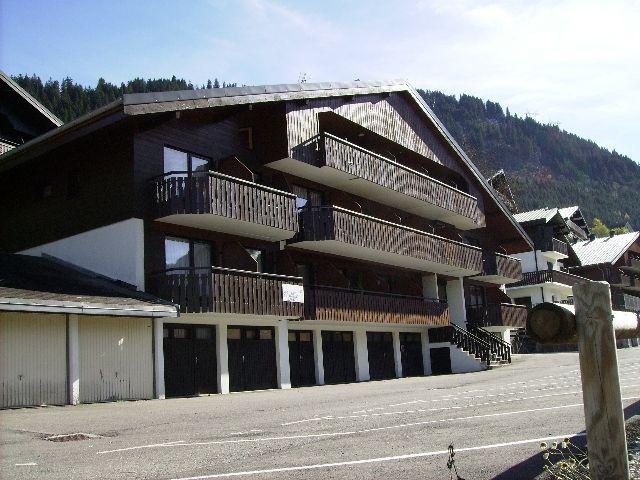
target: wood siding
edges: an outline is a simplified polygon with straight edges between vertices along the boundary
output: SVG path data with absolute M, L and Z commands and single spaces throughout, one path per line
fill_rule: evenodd
M 249 222 L 294 232 L 298 231 L 298 220 L 294 195 L 225 175 L 210 172 L 209 174 L 200 174 L 187 177 L 186 175 L 174 175 L 162 177 L 153 181 L 153 191 L 152 200 L 155 205 L 155 214 L 158 218 L 176 214 L 206 214 L 219 215 L 231 219 Z
M 283 284 L 302 285 L 302 278 L 212 267 L 210 271 L 203 269 L 195 271 L 175 271 L 156 274 L 152 278 L 152 292 L 165 299 L 179 305 L 182 313 L 198 313 L 203 312 L 285 316 L 298 318 L 303 316 L 303 303 L 283 301 Z
M 427 300 L 422 297 L 412 296 L 396 295 L 319 286 L 305 287 L 305 318 L 316 320 L 385 323 L 394 324 L 445 325 L 450 324 L 449 310 L 446 303 Z
M 522 265 L 520 260 L 516 258 L 488 251 L 483 251 L 483 268 L 482 275 L 488 276 L 493 275 L 513 279 L 522 279 Z
M 468 324 L 477 327 L 502 326 L 514 328 L 525 328 L 528 311 L 528 307 L 524 306 L 509 304 L 491 304 L 486 306 L 470 307 L 467 308 L 467 320 Z
M 482 267 L 482 253 L 479 249 L 457 242 L 416 230 L 382 221 L 337 207 L 306 208 L 301 214 L 302 230 L 298 241 L 315 241 L 332 240 L 371 249 L 412 257 L 418 259 L 466 269 L 480 271 Z
M 135 399 L 148 399 L 153 397 L 153 382 L 152 323 L 151 319 L 120 317 L 84 316 L 79 318 L 80 398 L 80 402 L 96 402 Z
M 67 403 L 67 392 L 66 319 L 65 315 L 57 314 L 13 312 L 0 312 L 0 407 L 8 407 L 50 404 L 61 405 Z

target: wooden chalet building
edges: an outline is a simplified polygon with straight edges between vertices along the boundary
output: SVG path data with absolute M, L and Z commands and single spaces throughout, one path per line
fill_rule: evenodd
M 17 84 L 11 77 L 0 70 L 0 155 L 42 134 L 62 125 L 62 121 L 53 114 Z
M 45 254 L 133 285 L 180 306 L 180 316 L 170 319 L 154 318 L 154 385 L 156 397 L 358 381 L 484 369 L 489 362 L 508 358 L 508 346 L 485 330 L 467 331 L 467 311 L 475 305 L 506 301 L 501 285 L 522 280 L 521 261 L 511 255 L 532 249 L 532 241 L 413 87 L 401 82 L 355 82 L 231 88 L 125 95 L 123 99 L 47 133 L 0 156 L 2 231 L 0 250 L 38 256 Z

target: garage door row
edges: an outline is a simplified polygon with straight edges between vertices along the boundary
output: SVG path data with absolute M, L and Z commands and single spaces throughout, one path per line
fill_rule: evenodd
M 167 396 L 184 396 L 217 392 L 216 326 L 176 324 L 164 324 L 165 389 Z M 274 327 L 229 326 L 227 330 L 229 381 L 231 391 L 268 389 L 277 387 L 277 372 L 275 334 Z M 353 331 L 321 331 L 325 383 L 329 384 L 354 382 L 356 378 L 356 367 Z M 288 330 L 288 341 L 291 385 L 295 387 L 316 385 L 314 353 L 314 332 L 306 330 Z M 392 332 L 367 332 L 367 344 L 370 379 L 375 380 L 395 378 L 395 367 Z M 418 376 L 424 374 L 421 333 L 401 332 L 400 337 L 400 347 L 403 376 Z M 434 358 L 436 365 L 442 363 L 440 359 Z

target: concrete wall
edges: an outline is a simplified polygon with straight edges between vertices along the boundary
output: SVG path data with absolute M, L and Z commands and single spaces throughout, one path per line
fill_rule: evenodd
M 56 257 L 73 264 L 134 285 L 144 291 L 144 234 L 143 223 L 141 219 L 132 218 L 127 220 L 85 232 L 53 242 L 35 247 L 19 252 L 23 254 L 38 256 L 44 253 Z
M 552 262 L 554 270 L 560 270 L 560 265 L 556 258 L 545 255 L 539 250 L 535 252 L 531 251 L 511 255 L 522 260 L 523 273 L 533 272 L 539 270 L 548 270 L 547 262 Z M 537 261 L 537 270 L 536 267 L 536 259 Z

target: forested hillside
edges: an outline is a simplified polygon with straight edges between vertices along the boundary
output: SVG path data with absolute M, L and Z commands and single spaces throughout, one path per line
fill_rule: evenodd
M 628 158 L 600 147 L 593 142 L 564 131 L 553 125 L 542 124 L 529 117 L 523 118 L 511 114 L 497 103 L 466 95 L 450 96 L 437 91 L 420 91 L 426 101 L 484 174 L 488 176 L 504 168 L 521 211 L 543 207 L 579 205 L 590 223 L 593 217 L 600 217 L 607 225 L 616 226 L 630 222 L 636 229 L 640 228 L 640 166 Z M 60 82 L 53 80 L 43 82 L 38 76 L 16 76 L 15 80 L 45 106 L 66 122 L 117 99 L 124 93 L 131 93 L 236 86 L 215 80 L 199 86 L 178 78 L 145 80 L 138 78 L 116 86 L 100 78 L 95 87 L 84 87 L 67 78 Z

